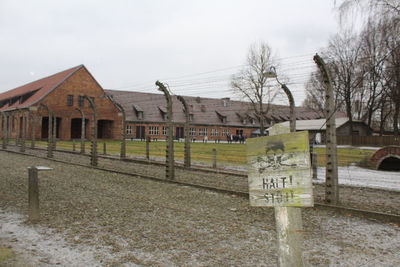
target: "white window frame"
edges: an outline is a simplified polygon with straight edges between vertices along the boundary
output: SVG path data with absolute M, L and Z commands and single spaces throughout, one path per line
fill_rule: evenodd
M 211 128 L 211 132 L 210 135 L 213 136 L 219 136 L 219 132 L 217 128 Z
M 208 129 L 206 128 L 199 128 L 199 136 L 207 136 Z
M 189 136 L 196 136 L 196 128 L 189 128 Z
M 149 135 L 159 135 L 159 127 L 157 126 L 149 126 L 149 127 L 148 131 Z
M 126 133 L 127 135 L 131 135 L 132 133 L 132 126 L 131 125 L 127 125 L 126 128 Z

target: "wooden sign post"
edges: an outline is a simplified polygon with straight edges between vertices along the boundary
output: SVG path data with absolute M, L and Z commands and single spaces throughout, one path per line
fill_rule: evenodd
M 303 266 L 301 246 L 302 240 L 302 228 L 301 211 L 299 207 L 313 207 L 312 181 L 309 146 L 308 132 L 298 132 L 248 139 L 247 143 L 248 174 L 250 206 L 267 207 L 274 207 L 279 247 L 279 266 Z M 288 129 L 275 129 L 276 134 L 284 131 L 288 132 Z

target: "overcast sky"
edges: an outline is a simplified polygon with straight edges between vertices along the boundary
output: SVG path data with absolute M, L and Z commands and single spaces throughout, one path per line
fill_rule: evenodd
M 337 23 L 333 0 L 163 0 L 115 0 L 111 1 L 93 0 L 37 0 L 33 1 L 11 0 L 0 0 L 0 71 L 0 92 L 5 91 L 74 66 L 84 64 L 105 89 L 115 89 L 139 91 L 156 92 L 154 82 L 158 79 L 169 84 L 173 93 L 187 95 L 197 95 L 205 97 L 229 97 L 229 79 L 245 62 L 246 54 L 250 45 L 258 41 L 266 41 L 281 60 L 279 71 L 287 77 L 297 97 L 297 105 L 304 95 L 302 85 L 313 68 L 312 56 L 327 44 L 328 40 L 337 30 Z

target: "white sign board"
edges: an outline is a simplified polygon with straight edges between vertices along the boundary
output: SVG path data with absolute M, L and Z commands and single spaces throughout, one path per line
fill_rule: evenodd
M 312 174 L 311 170 L 309 146 L 308 132 L 304 131 L 302 132 L 290 133 L 277 135 L 247 139 L 247 151 L 248 171 L 249 193 L 251 206 L 284 207 L 312 207 L 313 203 Z

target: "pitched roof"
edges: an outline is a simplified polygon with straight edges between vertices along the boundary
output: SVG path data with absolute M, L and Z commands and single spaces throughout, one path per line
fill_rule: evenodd
M 326 128 L 326 119 L 318 119 L 314 120 L 296 120 L 296 131 L 314 130 L 316 131 L 321 130 L 325 130 Z M 345 124 L 345 123 L 349 121 L 350 120 L 346 117 L 342 117 L 344 118 L 336 118 L 335 120 L 336 124 L 336 128 L 338 128 Z M 280 123 L 279 124 L 286 127 L 289 127 L 289 121 L 285 121 Z M 353 120 L 355 122 L 361 122 L 363 121 L 359 121 Z M 270 129 L 269 127 L 268 130 Z
M 12 110 L 19 108 L 25 108 L 30 106 L 38 102 L 56 88 L 64 81 L 79 69 L 85 66 L 82 65 L 74 67 L 49 76 L 32 82 L 0 94 L 0 111 Z
M 257 127 L 257 124 L 253 124 L 248 120 L 243 120 L 246 118 L 257 118 L 251 108 L 251 104 L 247 102 L 230 100 L 226 98 L 221 99 L 184 96 L 190 111 L 193 116 L 192 123 L 198 125 L 209 125 L 247 127 Z M 114 100 L 118 102 L 125 109 L 127 121 L 136 122 L 140 121 L 147 122 L 151 122 L 155 123 L 164 121 L 159 107 L 166 107 L 166 100 L 163 94 L 135 92 L 111 90 L 105 90 L 106 93 L 113 96 Z M 281 105 L 272 105 L 266 118 L 275 121 L 282 121 L 289 117 L 289 107 Z M 185 123 L 185 117 L 183 111 L 183 106 L 176 96 L 172 96 L 173 106 L 173 122 Z M 296 107 L 296 113 L 299 118 L 303 119 L 316 118 L 322 117 L 312 110 L 302 107 Z M 136 112 L 139 106 L 143 113 L 143 119 L 138 118 Z M 226 120 L 221 120 L 221 116 L 226 117 Z

